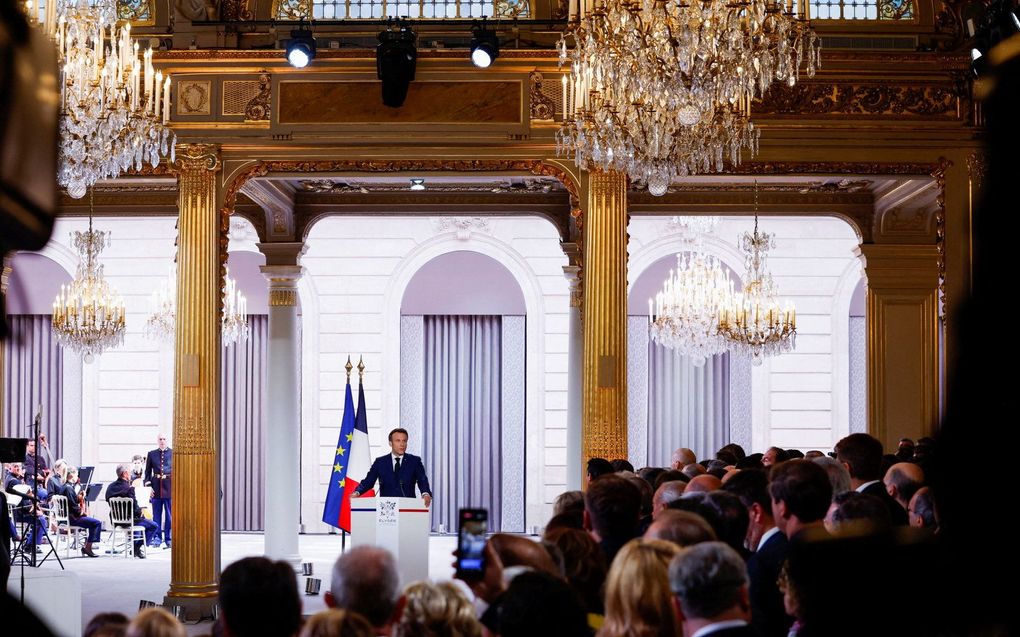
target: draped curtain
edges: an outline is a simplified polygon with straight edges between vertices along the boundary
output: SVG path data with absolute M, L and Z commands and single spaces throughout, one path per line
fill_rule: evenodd
M 650 340 L 648 364 L 649 371 L 647 461 L 649 466 L 670 466 L 672 452 L 681 446 L 692 449 L 699 459 L 712 458 L 717 450 L 730 442 L 730 353 L 713 356 L 700 368 L 693 365 L 689 359 Z
M 267 315 L 248 315 L 249 339 L 222 349 L 221 392 L 221 487 L 222 491 L 221 528 L 226 531 L 260 531 L 264 529 L 265 434 L 266 412 L 268 320 Z M 290 479 L 297 482 L 298 476 L 277 476 L 276 479 Z
M 4 435 L 11 437 L 31 437 L 30 426 L 40 405 L 42 406 L 41 433 L 45 434 L 50 444 L 50 454 L 55 461 L 63 452 L 63 353 L 52 331 L 50 315 L 9 315 L 8 320 L 11 327 L 10 338 L 1 345 L 6 348 L 3 379 L 4 384 L 3 403 L 5 430 Z
M 464 507 L 483 507 L 489 509 L 489 529 L 502 529 L 502 409 L 502 316 L 424 316 L 423 386 L 423 424 L 422 439 L 423 459 L 436 498 L 432 513 L 432 525 L 435 530 L 441 523 L 449 530 L 456 530 L 458 509 Z

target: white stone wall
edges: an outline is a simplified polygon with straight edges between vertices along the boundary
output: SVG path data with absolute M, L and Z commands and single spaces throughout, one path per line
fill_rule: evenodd
M 776 234 L 776 248 L 767 261 L 781 298 L 793 301 L 797 311 L 798 332 L 795 351 L 770 359 L 752 371 L 752 446 L 754 451 L 762 451 L 773 445 L 788 448 L 829 450 L 839 438 L 849 434 L 849 308 L 854 289 L 862 277 L 860 261 L 851 253 L 858 243 L 853 228 L 837 218 L 769 218 L 760 220 L 760 231 Z M 659 259 L 682 249 L 680 237 L 670 230 L 669 218 L 633 217 L 629 227 L 631 266 L 628 279 L 633 283 L 641 273 Z M 706 249 L 742 277 L 744 268 L 742 257 L 736 248 L 737 236 L 753 229 L 753 219 L 746 217 L 724 217 L 706 241 Z
M 554 226 L 538 217 L 486 218 L 487 223 L 468 224 L 470 231 L 440 225 L 436 219 L 420 217 L 342 217 L 325 218 L 312 228 L 307 239 L 308 251 L 302 260 L 309 283 L 317 291 L 318 311 L 303 313 L 304 353 L 318 369 L 317 373 L 306 363 L 305 373 L 316 374 L 318 401 L 305 401 L 304 433 L 314 446 L 314 456 L 304 455 L 303 520 L 308 531 L 327 529 L 319 520 L 341 421 L 347 356 L 356 364 L 362 356 L 367 368 L 365 384 L 372 457 L 388 452 L 385 434 L 399 423 L 399 320 L 401 301 L 410 280 L 418 269 L 440 254 L 463 250 L 479 252 L 495 259 L 512 273 L 524 295 L 527 312 L 527 433 L 526 514 L 528 527 L 545 522 L 550 501 L 565 489 L 566 441 L 566 361 L 568 290 L 561 266 L 567 265 Z M 419 453 L 421 440 L 410 440 L 410 452 Z M 307 346 L 310 337 L 319 343 L 312 351 Z M 357 372 L 351 387 L 357 396 Z

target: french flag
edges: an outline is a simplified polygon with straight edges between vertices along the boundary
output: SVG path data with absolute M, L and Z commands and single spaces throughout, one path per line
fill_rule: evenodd
M 358 402 L 350 452 L 350 462 L 345 481 L 344 495 L 340 518 L 340 528 L 349 532 L 351 527 L 351 500 L 349 496 L 359 485 L 361 480 L 366 476 L 371 467 L 366 409 L 363 382 L 359 382 Z M 364 492 L 363 497 L 371 497 L 375 495 L 374 489 Z

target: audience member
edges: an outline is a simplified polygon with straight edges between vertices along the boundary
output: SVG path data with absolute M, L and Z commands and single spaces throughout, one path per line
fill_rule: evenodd
M 666 482 L 675 481 L 681 481 L 687 484 L 691 478 L 679 470 L 669 470 L 658 474 L 654 483 L 653 487 L 656 491 L 660 486 Z
M 742 559 L 731 547 L 721 542 L 707 542 L 693 546 L 679 553 L 673 560 L 669 569 L 670 584 L 678 602 L 673 606 L 685 637 L 712 635 L 712 637 L 750 637 L 755 634 L 749 624 L 751 618 L 746 568 Z
M 679 448 L 673 451 L 670 468 L 674 470 L 681 470 L 686 466 L 697 462 L 696 454 L 690 448 Z
M 122 613 L 114 612 L 96 614 L 87 624 L 82 634 L 82 637 L 123 637 L 130 619 Z
M 703 493 L 708 493 L 720 489 L 722 485 L 721 479 L 713 475 L 703 474 L 692 478 L 686 487 L 684 494 Z
M 363 615 L 369 621 L 379 634 L 391 634 L 391 625 L 399 619 L 404 601 L 399 594 L 399 579 L 395 559 L 388 550 L 372 546 L 358 546 L 342 554 L 334 564 L 330 589 L 324 597 L 328 607 L 355 611 Z M 500 562 L 487 542 L 487 557 L 494 556 L 486 562 Z
M 682 474 L 689 479 L 692 479 L 698 476 L 706 473 L 705 467 L 698 463 L 691 463 L 684 466 L 681 470 Z
M 805 459 L 813 460 L 816 458 L 821 458 L 826 457 L 824 453 L 819 450 L 810 450 L 804 454 Z
M 582 491 L 578 490 L 567 491 L 559 495 L 555 500 L 553 513 L 556 515 L 573 511 L 583 512 L 584 508 L 584 496 Z
M 229 637 L 291 637 L 297 632 L 301 622 L 301 604 L 293 568 L 284 561 L 273 561 L 263 557 L 247 557 L 230 564 L 220 575 L 220 608 L 225 634 Z M 261 609 L 271 609 L 273 612 L 257 612 Z
M 719 519 L 719 526 L 715 529 L 719 540 L 727 543 L 745 559 L 750 556 L 750 551 L 744 546 L 749 524 L 749 516 L 746 508 L 737 496 L 731 493 L 720 490 L 716 490 L 706 494 L 705 501 L 716 509 Z
M 638 471 L 637 475 L 648 482 L 653 487 L 653 491 L 656 487 L 658 476 L 667 471 L 666 469 L 658 467 L 645 467 Z
M 912 497 L 924 484 L 925 480 L 923 471 L 920 466 L 910 462 L 899 462 L 891 466 L 884 475 L 883 482 L 888 494 L 894 499 L 906 510 Z
M 806 531 L 821 531 L 824 527 L 823 522 L 832 499 L 832 487 L 826 471 L 817 464 L 808 460 L 792 460 L 775 465 L 770 471 L 769 490 L 774 521 L 779 529 L 790 540 L 794 540 L 799 533 Z
M 733 464 L 745 459 L 747 455 L 743 447 L 736 443 L 729 443 L 721 448 L 716 457 L 722 457 L 718 454 L 725 452 L 732 454 L 737 459 Z
M 910 526 L 929 530 L 933 532 L 937 532 L 939 527 L 934 502 L 930 487 L 921 487 L 914 495 L 911 499 L 908 505 L 908 514 Z
M 846 467 L 840 462 L 834 458 L 823 456 L 818 458 L 812 458 L 811 461 L 816 463 L 824 469 L 828 475 L 834 496 L 851 490 L 851 480 L 850 475 Z
M 849 535 L 887 532 L 891 526 L 891 521 L 888 509 L 885 504 L 875 496 L 854 491 L 850 491 L 834 497 L 826 516 L 825 523 L 826 530 L 833 535 Z
M 166 610 L 160 607 L 151 607 L 140 611 L 128 624 L 125 631 L 125 637 L 187 637 L 187 632 L 178 620 Z M 271 613 L 253 613 L 252 616 L 262 618 L 263 615 L 271 615 Z M 294 633 L 289 633 L 287 637 L 291 637 Z M 273 634 L 271 633 L 258 633 L 262 634 Z
M 682 548 L 702 542 L 717 540 L 717 535 L 709 524 L 701 515 L 688 511 L 668 509 L 660 514 L 645 533 L 642 539 L 649 540 L 662 540 L 671 542 Z
M 635 486 L 625 479 L 614 475 L 606 475 L 591 482 L 585 495 L 585 529 L 589 531 L 605 553 L 607 560 L 607 564 L 611 564 L 616 554 L 624 544 L 636 537 L 640 511 L 640 493 Z
M 773 446 L 768 449 L 763 455 L 761 461 L 765 467 L 770 467 L 776 464 L 789 460 L 789 457 L 787 452 L 781 448 Z
M 585 610 L 576 592 L 561 579 L 545 573 L 527 572 L 515 577 L 507 589 L 496 599 L 483 616 L 482 623 L 499 637 L 538 637 L 544 635 L 560 637 L 590 637 L 591 633 Z
M 615 472 L 627 471 L 633 473 L 634 469 L 633 465 L 626 459 L 615 459 L 609 462 L 613 468 Z
M 609 461 L 603 458 L 591 458 L 588 462 L 586 472 L 587 482 L 590 483 L 594 480 L 604 475 L 615 473 L 615 471 Z
M 835 446 L 836 458 L 847 467 L 851 478 L 851 488 L 858 492 L 878 497 L 887 507 L 894 525 L 905 525 L 907 521 L 906 511 L 890 496 L 882 482 L 882 443 L 877 439 L 865 433 L 855 433 L 841 439 Z
M 449 583 L 436 584 L 426 581 L 411 583 L 404 591 L 405 603 L 402 614 L 394 632 L 394 637 L 481 637 L 482 627 L 475 615 L 475 610 L 472 604 L 456 585 Z
M 909 438 L 901 438 L 898 442 L 898 446 L 896 454 L 895 454 L 899 462 L 912 462 L 914 458 L 915 445 L 913 440 Z
M 795 449 L 786 450 L 787 459 L 803 459 L 805 456 L 805 454 L 799 450 Z
M 578 593 L 589 615 L 601 616 L 605 610 L 602 595 L 602 587 L 605 581 L 607 570 L 606 558 L 596 542 L 587 532 L 573 529 L 559 528 L 546 533 L 545 540 L 553 544 L 559 549 L 563 559 L 563 576 L 571 587 Z
M 522 567 L 555 575 L 560 575 L 559 570 L 547 551 L 538 543 L 522 536 L 500 533 L 496 533 L 489 538 L 488 542 L 499 556 L 504 569 L 509 569 L 513 567 Z
M 679 480 L 675 480 L 662 483 L 653 495 L 652 506 L 652 515 L 654 520 L 662 511 L 666 510 L 670 503 L 681 498 L 688 483 Z
M 375 637 L 374 627 L 363 616 L 356 612 L 333 608 L 322 611 L 309 618 L 302 628 L 299 637 Z
M 584 515 L 583 511 L 572 511 L 554 515 L 547 523 L 545 527 L 547 531 L 552 529 L 563 528 L 584 529 Z
M 764 471 L 745 470 L 740 472 L 726 483 L 723 490 L 735 495 L 746 508 L 749 519 L 746 541 L 747 548 L 753 552 L 747 561 L 752 626 L 760 637 L 786 637 L 791 623 L 784 605 L 783 595 L 777 584 L 782 566 L 788 554 L 788 541 L 775 524 L 768 488 L 768 480 Z
M 681 551 L 677 545 L 667 541 L 635 539 L 625 545 L 610 568 L 606 583 L 605 621 L 598 637 L 675 637 L 678 633 L 674 615 L 672 611 L 669 580 L 669 562 Z

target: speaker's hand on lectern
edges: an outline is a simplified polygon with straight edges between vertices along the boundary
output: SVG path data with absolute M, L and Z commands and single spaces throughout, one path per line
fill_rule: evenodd
M 422 497 L 425 505 L 428 509 L 429 508 L 432 502 L 432 497 L 428 494 L 424 494 Z
M 356 491 L 353 491 L 350 496 L 350 498 L 357 498 L 361 497 L 361 494 Z

